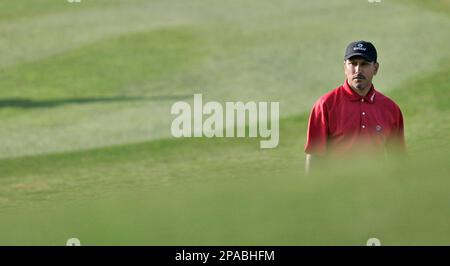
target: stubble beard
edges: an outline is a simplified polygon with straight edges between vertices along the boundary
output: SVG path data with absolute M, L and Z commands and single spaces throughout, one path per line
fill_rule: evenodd
M 359 91 L 361 91 L 361 92 L 368 88 L 369 82 L 365 81 L 361 81 L 359 82 L 353 82 L 353 87 Z

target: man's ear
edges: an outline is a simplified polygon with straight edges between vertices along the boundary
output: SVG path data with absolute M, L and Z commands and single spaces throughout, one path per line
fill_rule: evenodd
M 375 71 L 374 75 L 376 75 L 378 71 L 379 67 L 379 63 L 377 62 L 374 63 Z

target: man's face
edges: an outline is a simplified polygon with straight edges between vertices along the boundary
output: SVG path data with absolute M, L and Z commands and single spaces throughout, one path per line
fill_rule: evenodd
M 361 57 L 356 56 L 348 59 L 344 62 L 344 66 L 345 74 L 347 78 L 349 85 L 353 88 L 362 91 L 370 87 L 372 83 L 372 78 L 376 74 L 378 70 L 379 64 L 375 62 L 370 62 L 365 59 Z

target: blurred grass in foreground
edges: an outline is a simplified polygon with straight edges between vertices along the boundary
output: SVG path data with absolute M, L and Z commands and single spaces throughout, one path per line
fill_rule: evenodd
M 218 157 L 219 161 L 214 161 L 215 157 L 208 159 L 208 168 L 196 168 L 192 161 L 188 163 L 193 167 L 167 165 L 169 170 L 185 178 L 151 187 L 147 183 L 129 184 L 133 189 L 129 190 L 125 181 L 111 190 L 98 190 L 95 196 L 85 197 L 82 190 L 71 198 L 55 197 L 53 201 L 43 201 L 35 207 L 3 210 L 0 225 L 2 229 L 2 244 L 63 245 L 65 240 L 71 237 L 77 237 L 86 245 L 364 245 L 366 240 L 371 237 L 379 238 L 383 245 L 448 245 L 450 230 L 448 225 L 449 209 L 448 151 L 439 154 L 424 154 L 399 164 L 394 161 L 388 162 L 382 167 L 355 160 L 350 167 L 329 167 L 307 177 L 303 175 L 301 164 L 290 159 L 274 161 L 254 158 L 252 163 L 235 163 L 231 165 Z M 169 180 L 177 176 L 167 176 Z M 118 175 L 114 178 L 126 178 Z

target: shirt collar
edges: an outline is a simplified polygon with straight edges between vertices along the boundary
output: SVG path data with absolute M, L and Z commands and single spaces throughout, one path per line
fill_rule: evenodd
M 368 93 L 363 97 L 358 94 L 352 89 L 348 83 L 347 79 L 342 87 L 343 87 L 344 94 L 348 96 L 351 101 L 361 101 L 363 98 L 366 102 L 370 103 L 374 103 L 376 91 L 373 85 L 373 83 Z

